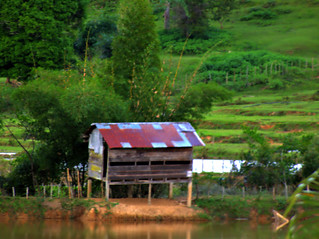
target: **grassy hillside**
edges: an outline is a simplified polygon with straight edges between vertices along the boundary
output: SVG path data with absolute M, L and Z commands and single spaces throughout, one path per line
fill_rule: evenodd
M 261 133 L 265 135 L 272 144 L 277 145 L 281 143 L 283 136 L 292 133 L 300 136 L 311 133 L 317 133 L 319 128 L 318 122 L 319 102 L 317 91 L 319 84 L 318 74 L 319 46 L 319 0 L 241 0 L 238 9 L 234 10 L 226 22 L 222 31 L 218 31 L 219 25 L 216 21 L 210 24 L 216 29 L 212 34 L 212 39 L 202 42 L 189 41 L 180 65 L 177 78 L 178 87 L 182 87 L 186 79 L 190 77 L 200 64 L 204 61 L 203 54 L 208 48 L 213 47 L 210 56 L 219 56 L 223 57 L 230 52 L 237 52 L 261 50 L 280 53 L 284 55 L 301 57 L 298 64 L 303 71 L 309 71 L 306 75 L 302 74 L 293 78 L 285 79 L 284 85 L 277 89 L 266 84 L 262 85 L 258 83 L 249 88 L 244 88 L 239 92 L 234 92 L 235 96 L 232 101 L 221 104 L 215 104 L 212 109 L 203 120 L 198 122 L 199 127 L 198 132 L 207 144 L 207 148 L 199 148 L 195 150 L 195 157 L 216 158 L 229 158 L 238 159 L 241 152 L 249 148 L 242 135 L 242 125 L 248 125 L 258 128 Z M 0 152 L 18 152 L 22 151 L 10 134 L 5 128 L 0 134 Z M 165 69 L 171 69 L 173 76 L 178 66 L 179 57 L 177 53 L 171 54 L 164 50 L 162 57 Z M 12 124 L 9 119 L 13 117 L 9 112 L 5 117 L 6 122 L 25 146 L 31 147 L 31 141 L 24 141 L 23 129 L 16 123 Z M 88 12 L 90 21 L 104 14 L 100 4 L 95 4 L 92 0 Z M 157 9 L 157 27 L 160 32 L 163 28 L 163 11 Z M 216 42 L 214 38 L 222 39 L 225 43 L 214 47 Z M 5 79 L 0 77 L 0 86 L 4 85 Z M 179 43 L 181 51 L 184 44 L 184 39 Z M 239 74 L 244 76 L 246 68 L 242 69 Z M 178 46 L 175 41 L 167 45 Z M 232 90 L 232 83 L 225 86 Z M 312 72 L 312 62 L 314 62 L 314 71 Z M 282 63 L 287 67 L 288 61 Z M 255 70 L 251 68 L 250 75 Z M 229 81 L 234 81 L 230 75 Z M 197 47 L 204 50 L 198 51 Z M 265 66 L 260 66 L 263 71 Z M 199 51 L 198 55 L 193 53 Z
M 272 145 L 281 145 L 284 136 L 291 134 L 301 138 L 302 135 L 315 134 L 319 133 L 319 102 L 318 95 L 319 79 L 315 78 L 302 84 L 296 85 L 290 88 L 276 91 L 262 88 L 254 88 L 237 94 L 233 101 L 214 105 L 212 110 L 199 125 L 199 133 L 206 143 L 206 149 L 196 149 L 195 152 L 196 157 L 215 158 L 224 158 L 239 159 L 241 152 L 245 151 L 248 147 L 242 132 L 242 126 L 244 125 L 257 128 L 259 133 L 265 136 Z
M 294 0 L 247 0 L 249 1 L 239 1 L 247 4 L 241 4 L 239 9 L 235 10 L 231 15 L 229 20 L 224 25 L 226 30 L 230 32 L 234 37 L 233 41 L 234 49 L 242 49 L 249 50 L 262 49 L 292 55 L 296 55 L 306 57 L 319 57 L 319 5 L 319 1 L 303 0 L 298 1 Z M 213 22 L 214 26 L 219 27 L 218 23 Z

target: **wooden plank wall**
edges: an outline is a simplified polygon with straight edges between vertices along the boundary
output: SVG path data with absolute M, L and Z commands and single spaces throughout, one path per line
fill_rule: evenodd
M 192 148 L 173 148 L 155 149 L 115 149 L 109 150 L 109 179 L 110 185 L 137 184 L 151 183 L 188 182 L 191 180 L 192 164 Z
M 90 178 L 94 178 L 100 180 L 102 180 L 103 175 L 103 156 L 104 155 L 95 153 L 94 150 L 90 149 L 89 150 L 88 170 L 88 174 Z

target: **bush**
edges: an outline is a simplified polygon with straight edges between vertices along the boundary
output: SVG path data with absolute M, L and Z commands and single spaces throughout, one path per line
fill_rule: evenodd
M 269 81 L 268 85 L 270 89 L 272 89 L 276 90 L 284 88 L 284 83 L 279 79 L 273 79 Z
M 90 54 L 88 55 L 92 57 L 95 55 L 97 55 L 102 58 L 107 58 L 112 56 L 112 52 L 111 45 L 114 38 L 117 32 L 117 28 L 115 23 L 116 19 L 107 16 L 103 16 L 103 18 L 92 20 L 86 23 L 84 29 L 80 32 L 78 37 L 74 43 L 74 47 L 75 51 L 80 57 L 85 58 L 85 51 L 88 50 Z M 87 48 L 86 46 L 87 43 Z
M 184 50 L 184 54 L 194 55 L 198 54 L 202 54 L 206 52 L 217 44 L 220 46 L 225 46 L 229 45 L 231 40 L 231 36 L 228 32 L 217 29 L 212 28 L 206 35 L 205 37 L 201 38 L 192 38 L 192 36 L 187 40 L 187 44 Z M 185 37 L 180 34 L 179 30 L 174 29 L 170 30 L 164 30 L 159 32 L 160 39 L 162 48 L 169 51 L 173 54 L 180 54 L 183 50 L 184 45 L 186 40 Z
M 201 82 L 207 82 L 211 80 L 234 90 L 241 90 L 248 87 L 261 84 L 270 86 L 273 89 L 282 89 L 286 84 L 294 82 L 297 83 L 297 78 L 304 78 L 308 72 L 304 70 L 305 60 L 301 58 L 282 55 L 265 51 L 250 51 L 248 52 L 227 52 L 229 53 L 215 55 L 210 57 L 204 62 L 200 68 L 196 79 Z
M 277 17 L 277 15 L 276 13 L 271 11 L 272 10 L 263 9 L 257 10 L 253 9 L 246 15 L 240 18 L 240 21 L 244 21 L 259 20 L 268 20 L 273 19 Z

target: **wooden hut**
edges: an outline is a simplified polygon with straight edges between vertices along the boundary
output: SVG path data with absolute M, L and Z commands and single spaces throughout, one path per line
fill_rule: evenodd
M 166 183 L 170 184 L 170 196 L 172 196 L 172 183 L 188 183 L 188 194 L 187 205 L 191 205 L 193 146 L 203 146 L 205 145 L 190 124 L 186 122 L 164 122 L 156 123 L 152 122 L 150 123 L 93 123 L 86 134 L 89 139 L 88 177 L 93 179 L 102 180 L 106 183 L 106 198 L 109 199 L 109 185 L 116 185 L 143 184 L 149 184 L 149 203 L 151 197 L 150 193 L 152 184 L 159 184 Z

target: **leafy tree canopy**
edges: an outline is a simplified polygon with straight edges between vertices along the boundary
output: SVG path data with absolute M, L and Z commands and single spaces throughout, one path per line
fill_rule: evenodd
M 85 2 L 82 0 L 55 0 L 57 1 L 43 0 L 26 1 L 18 0 L 2 0 L 0 8 L 0 76 L 12 78 L 27 79 L 33 74 L 32 69 L 37 67 L 52 68 L 61 68 L 68 63 L 69 58 L 72 54 L 71 47 L 72 27 L 76 27 L 80 22 L 84 14 L 84 8 Z

